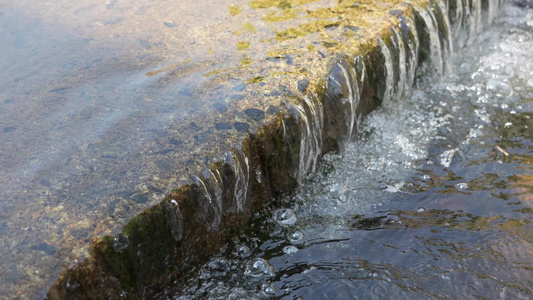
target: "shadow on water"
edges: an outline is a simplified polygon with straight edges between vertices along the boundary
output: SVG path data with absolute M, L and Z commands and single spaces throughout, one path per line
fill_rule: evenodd
M 533 11 L 507 6 L 493 27 L 457 55 L 452 75 L 439 80 L 421 78 L 411 98 L 390 102 L 369 115 L 359 134 L 359 143 L 351 145 L 343 155 L 328 154 L 316 175 L 311 176 L 295 195 L 283 199 L 256 216 L 255 223 L 227 249 L 207 264 L 184 287 L 177 283 L 177 291 L 167 293 L 178 299 L 196 298 L 371 299 L 460 299 L 479 298 L 528 299 L 533 296 L 531 281 L 533 277 L 533 68 L 530 51 L 533 40 Z

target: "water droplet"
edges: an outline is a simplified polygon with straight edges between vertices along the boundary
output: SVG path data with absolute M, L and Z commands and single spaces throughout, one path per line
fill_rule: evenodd
M 454 156 L 457 150 L 458 149 L 451 149 L 443 152 L 440 156 L 442 165 L 447 168 L 450 167 L 451 164 Z
M 338 198 L 339 202 L 344 203 L 347 201 L 347 196 L 343 194 L 344 195 L 342 195 Z
M 293 209 L 280 209 L 275 212 L 274 217 L 275 219 L 280 225 L 285 226 L 290 226 L 295 224 L 297 220 L 297 218 L 295 214 L 292 210 Z
M 293 244 L 299 244 L 303 242 L 304 234 L 300 231 L 298 229 L 287 234 L 287 239 Z
M 270 277 L 274 276 L 274 269 L 272 265 L 266 260 L 261 258 L 255 258 L 257 259 L 250 260 L 246 265 L 246 269 L 244 273 L 244 274 L 248 276 L 259 277 L 265 276 Z
M 274 296 L 276 294 L 276 290 L 275 286 L 271 284 L 266 284 L 266 283 L 262 285 L 261 290 L 265 296 L 270 297 Z
M 294 246 L 287 246 L 283 248 L 283 252 L 286 254 L 292 254 L 297 252 L 298 250 L 298 248 Z
M 128 236 L 122 233 L 113 239 L 113 247 L 116 252 L 121 252 L 127 249 L 129 244 Z
M 244 245 L 240 245 L 242 246 L 238 246 L 236 252 L 237 250 L 237 253 L 240 257 L 245 258 L 249 256 L 250 256 L 251 252 L 250 248 Z

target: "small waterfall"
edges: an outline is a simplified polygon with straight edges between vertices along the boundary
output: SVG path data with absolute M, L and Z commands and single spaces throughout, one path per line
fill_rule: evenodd
M 227 166 L 229 166 L 234 177 L 235 182 L 233 185 L 233 191 L 232 204 L 229 208 L 225 208 L 224 211 L 226 213 L 237 212 L 242 212 L 247 205 L 248 185 L 249 187 L 250 173 L 249 160 L 241 151 L 234 149 L 225 153 L 224 162 Z
M 430 74 L 444 75 L 446 71 L 446 65 L 445 61 L 448 59 L 446 47 L 443 43 L 444 38 L 441 36 L 436 17 L 432 9 L 417 7 L 416 10 L 416 17 L 420 18 L 417 24 L 417 31 L 420 35 L 421 45 L 420 53 L 422 61 L 419 63 L 426 63 L 426 66 L 420 66 L 427 69 Z
M 199 217 L 209 223 L 210 230 L 217 230 L 221 222 L 223 216 L 232 213 L 243 212 L 247 205 L 250 174 L 249 160 L 241 151 L 234 149 L 225 153 L 223 163 L 222 174 L 218 168 L 207 170 L 202 177 L 195 177 L 195 183 L 200 188 L 202 196 L 199 200 Z
M 384 64 L 385 78 L 383 94 L 382 99 L 382 103 L 385 104 L 390 103 L 395 97 L 395 80 L 394 82 L 395 75 L 394 68 L 392 60 L 391 53 L 386 43 L 382 41 L 382 40 L 378 38 L 378 47 L 380 50 L 384 60 Z
M 450 22 L 445 4 L 441 1 L 432 4 L 431 10 L 433 17 L 438 25 L 439 35 L 441 40 L 441 44 L 443 48 L 443 69 L 444 73 L 442 75 L 448 74 L 452 72 L 453 58 L 453 41 Z
M 179 205 L 176 200 L 173 199 L 167 202 L 166 201 L 167 220 L 171 230 L 171 234 L 175 241 L 181 241 L 183 234 L 183 216 L 180 209 L 179 210 Z
M 360 102 L 360 94 L 359 81 L 357 78 L 357 73 L 355 67 L 349 63 L 344 59 L 340 59 L 333 67 L 326 79 L 326 96 L 337 100 L 326 103 L 332 106 L 331 102 L 335 103 L 337 108 L 335 108 L 340 114 L 337 119 L 338 125 L 342 127 L 345 131 L 345 135 L 336 139 L 339 149 L 342 151 L 352 139 L 357 128 L 357 108 Z
M 425 8 L 416 8 L 416 16 L 421 20 L 417 22 L 417 31 L 420 35 L 421 45 L 420 53 L 421 61 L 431 65 L 425 67 L 433 69 L 429 72 L 431 73 L 442 74 L 443 70 L 442 57 L 442 48 L 437 28 L 429 11 Z
M 355 70 L 352 66 L 347 66 L 352 72 L 351 76 L 347 69 L 343 66 L 339 64 L 339 66 L 347 82 L 345 83 L 348 88 L 348 97 L 343 97 L 341 100 L 343 104 L 348 106 L 346 118 L 346 124 L 348 131 L 346 138 L 344 141 L 343 145 L 345 145 L 351 141 L 353 134 L 356 129 L 356 109 L 359 103 L 360 97 L 358 82 L 353 79 Z
M 501 5 L 501 0 L 492 0 L 484 7 L 481 0 L 432 1 L 429 7 L 413 7 L 415 13 L 413 17 L 398 16 L 400 23 L 398 27 L 391 27 L 391 33 L 388 39 L 377 38 L 379 56 L 377 64 L 372 66 L 374 71 L 378 70 L 376 95 L 385 104 L 410 95 L 417 73 L 421 75 L 434 74 L 440 76 L 451 73 L 454 51 L 468 44 L 486 26 L 492 22 Z M 336 113 L 343 112 L 344 122 L 337 122 L 347 129 L 343 138 L 336 138 L 339 150 L 342 151 L 352 139 L 362 116 L 360 104 L 363 97 L 363 87 L 367 80 L 365 58 L 357 57 L 353 60 L 354 65 L 348 64 L 343 58 L 333 65 L 326 79 L 326 94 L 331 96 L 330 101 L 338 101 L 347 107 L 336 104 Z M 303 104 L 293 105 L 292 109 L 302 129 L 302 139 L 300 145 L 300 161 L 298 171 L 294 174 L 300 184 L 305 174 L 315 170 L 323 149 L 324 138 L 333 135 L 328 132 L 322 133 L 324 126 L 324 114 L 329 115 L 328 108 L 323 106 L 314 93 L 303 97 Z
M 419 38 L 416 31 L 416 27 L 415 22 L 413 18 L 406 18 L 402 16 L 400 17 L 399 32 L 396 28 L 392 28 L 395 33 L 396 37 L 400 42 L 399 43 L 403 44 L 406 50 L 406 61 L 405 68 L 407 69 L 406 74 L 404 90 L 403 96 L 409 96 L 414 85 L 416 76 L 416 72 L 418 65 L 420 46 Z
M 322 153 L 322 140 L 323 118 L 323 111 L 321 103 L 315 95 L 311 93 L 303 97 L 303 103 L 292 105 L 293 110 L 299 116 L 295 119 L 300 127 L 301 136 L 299 156 L 299 165 L 295 172 L 294 176 L 297 180 L 298 184 L 302 182 L 305 175 L 316 170 L 319 159 Z
M 448 1 L 447 4 L 448 17 L 452 25 L 451 30 L 453 38 L 453 45 L 454 49 L 458 49 L 465 46 L 468 36 L 465 22 L 468 11 L 466 7 L 463 6 L 463 0 L 457 0 L 455 1 Z
M 172 262 L 168 269 L 172 272 L 179 268 L 184 260 L 191 259 L 191 264 L 205 261 L 205 256 L 213 254 L 215 250 L 211 249 L 204 256 L 190 254 L 200 247 L 206 247 L 207 243 L 214 248 L 227 241 L 231 232 L 249 220 L 249 211 L 271 200 L 267 198 L 289 192 L 304 181 L 308 173 L 316 171 L 323 153 L 335 150 L 342 152 L 357 135 L 358 126 L 364 117 L 382 103 L 388 105 L 410 95 L 417 76 L 444 75 L 450 72 L 454 51 L 472 42 L 482 28 L 493 20 L 502 4 L 502 0 L 450 0 L 444 2 L 432 1 L 429 7 L 415 6 L 405 10 L 411 13 L 397 15 L 399 25 L 390 27 L 388 33 L 376 38 L 378 47 L 363 53 L 349 53 L 339 54 L 330 61 L 324 77 L 314 85 L 296 93 L 300 99 L 293 100 L 285 114 L 280 114 L 272 122 L 261 127 L 257 134 L 250 134 L 245 140 L 242 151 L 233 149 L 225 153 L 223 161 L 212 164 L 209 170 L 199 177 L 194 177 L 194 184 L 173 194 L 162 204 L 166 215 L 164 225 L 172 242 L 165 251 L 172 253 Z M 139 255 L 126 258 L 134 261 L 156 261 L 158 253 L 146 251 Z M 149 239 L 142 231 L 145 227 L 133 225 L 140 233 L 136 236 Z M 148 273 L 138 281 L 152 282 Z M 204 234 L 208 237 L 198 243 L 198 234 Z M 136 232 L 127 236 L 133 241 Z M 156 223 L 161 220 L 153 218 L 148 221 Z M 125 259 L 117 256 L 108 261 Z M 100 250 L 100 256 L 111 255 Z M 187 221 L 198 227 L 191 229 Z M 185 252 L 181 244 L 188 244 Z M 184 258 L 186 251 L 191 257 Z M 225 217 L 231 214 L 229 222 Z M 143 221 L 134 219 L 131 223 Z M 483 7 L 483 3 L 488 3 L 488 7 Z
M 322 154 L 322 135 L 321 133 L 323 129 L 323 112 L 322 105 L 318 98 L 315 94 L 311 94 L 304 97 L 304 106 L 308 115 L 311 117 L 307 120 L 311 120 L 311 124 L 307 126 L 310 130 L 307 136 L 309 140 L 307 144 L 308 144 L 310 150 L 307 155 L 308 155 L 306 160 L 305 167 L 306 172 L 305 175 L 309 172 L 314 172 L 318 166 L 318 162 Z
M 405 97 L 409 90 L 408 84 L 408 78 L 407 74 L 408 70 L 407 67 L 408 63 L 408 59 L 406 55 L 406 49 L 404 45 L 403 41 L 397 29 L 396 28 L 392 28 L 393 35 L 391 41 L 393 46 L 395 50 L 398 54 L 398 58 L 396 67 L 397 71 L 396 73 L 398 77 L 396 81 L 396 88 L 395 97 L 399 99 Z
M 356 108 L 356 127 L 361 122 L 364 116 L 361 108 L 359 107 L 362 103 L 362 99 L 366 97 L 365 90 L 367 90 L 368 78 L 368 74 L 364 60 L 364 58 L 360 56 L 354 57 L 354 69 L 355 73 L 354 78 L 355 78 L 354 82 L 356 82 L 359 89 L 359 101 L 360 105 Z
M 233 149 L 225 153 L 223 161 L 222 168 L 216 168 L 205 171 L 202 177 L 194 177 L 195 183 L 199 188 L 203 197 L 200 197 L 198 205 L 199 218 L 208 222 L 210 230 L 217 230 L 222 220 L 222 216 L 232 213 L 243 212 L 248 205 L 248 191 L 250 183 L 250 172 L 249 159 L 239 150 Z
M 487 8 L 487 21 L 485 25 L 487 26 L 491 24 L 492 24 L 493 21 L 496 15 L 496 13 L 499 7 L 499 1 L 488 0 L 487 3 L 488 7 Z
M 452 25 L 451 24 L 452 37 L 454 49 L 459 49 L 471 44 L 484 27 L 490 25 L 499 11 L 503 1 L 497 0 L 458 0 L 456 1 L 448 1 L 447 3 L 448 19 Z
M 473 12 L 475 19 L 474 31 L 472 37 L 471 35 L 471 40 L 472 40 L 481 32 L 482 28 L 482 0 L 473 0 L 472 3 L 473 7 L 471 7 L 471 12 Z
M 338 57 L 332 64 L 322 86 L 323 91 L 315 91 L 305 90 L 299 103 L 292 104 L 288 110 L 288 117 L 280 119 L 280 133 L 286 142 L 284 151 L 296 157 L 291 174 L 300 185 L 310 172 L 315 172 L 322 154 L 335 148 L 342 152 L 354 138 L 363 117 L 375 107 L 373 96 L 386 105 L 410 96 L 417 76 L 443 76 L 451 72 L 454 49 L 459 49 L 471 43 L 483 27 L 492 22 L 501 5 L 500 0 L 491 0 L 487 7 L 482 6 L 482 0 L 432 1 L 430 7 L 413 7 L 413 16 L 397 16 L 401 23 L 396 27 L 391 27 L 389 36 L 377 38 L 377 50 L 370 59 L 364 56 L 356 56 L 352 60 L 344 56 Z M 230 167 L 236 179 L 231 184 L 234 188 L 232 196 L 235 210 L 239 212 L 245 209 L 249 192 L 251 166 L 246 155 L 240 152 L 232 151 L 226 153 L 224 163 Z M 220 216 L 229 210 L 222 210 L 222 175 L 210 171 L 209 180 L 199 180 L 198 184 L 202 187 L 209 206 L 201 206 L 204 211 L 212 210 L 214 217 L 210 228 L 216 228 L 220 221 Z M 336 147 L 327 146 L 333 143 Z
M 217 169 L 215 173 L 209 169 L 202 177 L 204 178 L 195 177 L 196 184 L 202 191 L 202 196 L 199 200 L 199 209 L 200 207 L 199 215 L 208 225 L 208 229 L 211 231 L 215 231 L 218 229 L 222 219 L 222 180 L 220 174 Z
M 471 0 L 470 4 L 467 1 L 466 9 L 467 7 L 466 23 L 468 30 L 469 35 L 465 45 L 467 46 L 470 45 L 481 30 L 481 0 Z
M 488 14 L 487 18 L 487 22 L 486 26 L 490 26 L 493 22 L 500 12 L 504 4 L 505 0 L 489 0 L 488 6 L 488 10 L 487 14 Z

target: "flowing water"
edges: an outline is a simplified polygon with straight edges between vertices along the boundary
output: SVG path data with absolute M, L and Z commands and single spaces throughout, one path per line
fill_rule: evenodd
M 419 77 L 411 96 L 403 98 L 397 87 L 383 106 L 369 115 L 358 127 L 357 142 L 350 144 L 344 153 L 326 155 L 317 173 L 309 177 L 294 195 L 282 199 L 255 216 L 255 221 L 218 256 L 199 269 L 196 276 L 184 284 L 178 282 L 161 296 L 177 299 L 201 298 L 222 299 L 278 298 L 293 299 L 531 299 L 533 295 L 533 75 L 533 9 L 508 5 L 492 27 L 480 34 L 475 22 L 463 32 L 454 32 L 454 64 L 450 63 L 451 47 L 440 46 L 431 55 L 437 73 L 453 69 L 451 76 Z M 430 24 L 432 16 L 422 16 Z M 457 15 L 470 13 L 457 10 Z

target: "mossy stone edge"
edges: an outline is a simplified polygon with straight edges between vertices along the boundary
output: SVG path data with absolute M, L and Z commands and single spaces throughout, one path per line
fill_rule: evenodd
M 241 208 L 235 202 L 235 187 L 239 176 L 237 169 L 222 161 L 210 164 L 211 174 L 218 174 L 215 179 L 211 176 L 199 176 L 202 182 L 217 182 L 221 205 L 213 205 L 211 198 L 214 194 L 213 185 L 189 184 L 174 190 L 160 203 L 148 209 L 129 221 L 119 236 L 96 238 L 91 243 L 89 258 L 70 269 L 65 269 L 47 294 L 49 299 L 122 299 L 153 298 L 173 282 L 185 277 L 215 254 L 244 228 L 249 225 L 252 215 L 273 199 L 292 192 L 298 185 L 298 173 L 300 169 L 300 149 L 307 125 L 289 108 L 279 113 L 273 120 L 259 128 L 255 133 L 248 133 L 239 150 L 231 150 L 241 166 L 248 159 L 247 192 Z M 363 82 L 359 82 L 359 102 L 355 108 L 358 121 L 382 103 L 384 78 L 383 59 L 375 38 L 368 41 L 361 52 L 337 56 L 329 61 L 323 77 L 317 85 L 309 84 L 304 94 L 321 107 L 323 117 L 321 155 L 336 150 L 342 150 L 347 142 L 348 128 L 347 118 L 353 117 L 343 99 L 349 96 L 347 86 L 333 89 L 326 81 L 333 76 L 345 76 L 352 77 L 336 82 L 359 81 L 357 72 L 363 65 L 367 73 Z M 390 43 L 392 34 L 389 27 L 381 29 L 379 38 L 386 43 Z M 116 246 L 116 241 L 121 237 L 127 239 L 127 247 L 121 248 Z M 339 64 L 350 71 L 347 76 L 335 71 Z M 311 110 L 303 99 L 296 99 L 307 112 Z M 407 16 L 415 12 L 411 9 L 404 7 L 403 15 Z M 418 65 L 421 59 L 428 59 L 423 55 L 419 55 Z M 353 140 L 355 133 L 348 138 Z

